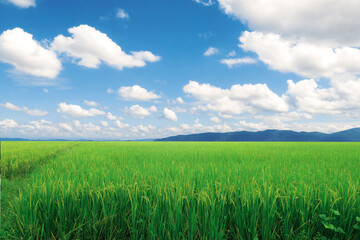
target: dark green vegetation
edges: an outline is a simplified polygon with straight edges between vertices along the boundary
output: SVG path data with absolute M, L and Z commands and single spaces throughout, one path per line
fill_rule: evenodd
M 6 142 L 2 144 L 3 156 L 1 168 L 2 176 L 2 214 L 1 237 L 12 239 L 257 239 L 360 239 L 360 143 L 189 143 L 167 142 L 85 142 L 81 143 L 67 142 Z

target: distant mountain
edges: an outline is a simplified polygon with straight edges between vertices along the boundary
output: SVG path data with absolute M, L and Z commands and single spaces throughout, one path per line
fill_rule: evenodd
M 355 128 L 344 131 L 329 134 L 317 132 L 298 132 L 287 130 L 268 130 L 255 132 L 243 131 L 234 132 L 218 133 L 205 133 L 185 135 L 180 135 L 154 140 L 157 141 L 264 141 L 295 142 L 360 142 L 360 128 Z

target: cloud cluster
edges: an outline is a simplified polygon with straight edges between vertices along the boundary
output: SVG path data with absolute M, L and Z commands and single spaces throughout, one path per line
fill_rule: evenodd
M 176 113 L 172 110 L 165 107 L 163 110 L 163 116 L 167 119 L 173 121 L 177 121 L 178 119 Z
M 16 71 L 26 73 L 35 76 L 40 77 L 44 77 L 52 79 L 58 75 L 62 68 L 62 64 L 57 58 L 56 54 L 52 51 L 44 47 L 38 42 L 34 40 L 32 35 L 23 31 L 21 28 L 14 28 L 16 29 L 4 31 L 0 36 L 0 61 L 10 64 L 14 66 Z
M 16 71 L 38 77 L 53 79 L 57 77 L 62 69 L 62 65 L 56 53 L 66 55 L 79 65 L 91 68 L 97 68 L 102 62 L 119 70 L 124 68 L 143 67 L 149 62 L 156 62 L 160 60 L 160 57 L 155 55 L 149 51 L 133 51 L 129 54 L 125 53 L 119 46 L 106 35 L 93 27 L 86 25 L 82 25 L 68 29 L 72 36 L 66 37 L 62 35 L 58 35 L 51 43 L 49 48 L 47 43 L 41 43 L 33 39 L 32 35 L 19 28 L 4 31 L 0 36 L 0 61 L 13 65 Z
M 292 72 L 304 77 L 331 77 L 335 75 L 352 73 L 353 74 L 360 74 L 360 49 L 348 47 L 333 48 L 323 45 L 314 44 L 309 42 L 293 41 L 284 39 L 280 35 L 271 33 L 266 34 L 259 32 L 251 32 L 245 31 L 239 39 L 241 44 L 240 47 L 245 50 L 254 52 L 258 55 L 260 60 L 268 65 L 272 69 L 284 72 Z
M 138 85 L 133 85 L 135 86 L 124 86 L 118 89 L 118 93 L 122 98 L 126 100 L 141 101 L 149 101 L 157 99 L 161 98 L 160 97 L 160 96 L 154 93 L 152 92 L 154 91 L 148 91 L 144 88 L 143 88 Z
M 20 111 L 24 112 L 29 115 L 34 116 L 45 116 L 49 114 L 47 113 L 49 112 L 36 109 L 31 109 L 33 110 L 26 108 L 28 107 L 19 107 L 11 103 L 7 102 L 8 103 L 2 104 L 0 102 L 0 107 L 4 107 L 11 110 L 16 111 Z
M 149 107 L 151 108 L 145 108 L 138 105 L 133 105 L 129 107 L 127 107 L 125 108 L 125 112 L 129 115 L 136 118 L 144 118 L 150 116 L 152 112 L 156 112 L 157 110 L 158 109 L 154 106 Z
M 145 66 L 147 62 L 155 62 L 160 60 L 160 57 L 148 51 L 134 51 L 129 54 L 125 53 L 121 48 L 121 47 L 111 40 L 106 34 L 101 32 L 93 27 L 86 25 L 82 25 L 68 29 L 69 33 L 73 36 L 67 37 L 60 35 L 55 38 L 51 45 L 52 49 L 59 53 L 63 53 L 77 62 L 78 65 L 84 66 L 90 68 L 96 68 L 103 62 L 120 70 L 124 68 L 141 67 Z
M 100 104 L 94 101 L 92 101 L 84 100 L 84 104 L 88 106 L 95 107 L 100 105 Z
M 360 83 L 360 23 L 357 19 L 360 2 L 355 0 L 335 0 L 330 3 L 326 0 L 306 0 L 302 1 L 290 0 L 218 0 L 220 7 L 225 13 L 236 17 L 249 27 L 250 31 L 244 31 L 239 39 L 242 50 L 256 53 L 260 61 L 266 64 L 269 68 L 280 72 L 293 73 L 303 77 L 310 78 L 295 82 L 289 79 L 287 92 L 282 96 L 293 109 L 312 114 L 342 114 L 348 117 L 356 117 L 360 115 L 360 107 L 358 94 Z M 318 84 L 322 78 L 329 79 L 329 87 L 322 87 Z
M 246 84 L 242 85 L 238 84 L 234 85 L 229 89 L 224 89 L 208 84 L 200 84 L 194 81 L 191 81 L 183 87 L 184 92 L 189 94 L 199 100 L 203 105 L 202 109 L 213 111 L 223 114 L 231 115 L 235 114 L 236 115 L 245 112 L 253 113 L 257 111 L 285 112 L 289 110 L 289 107 L 284 98 L 277 95 L 268 88 L 266 84 Z
M 64 102 L 63 102 L 59 104 L 58 103 L 58 107 L 57 112 L 64 114 L 70 115 L 74 117 L 92 117 L 101 115 L 105 115 L 107 114 L 103 111 L 95 108 L 88 109 L 83 109 L 82 107 L 78 105 L 68 104 Z
M 321 42 L 325 44 L 340 45 L 355 45 L 360 46 L 360 23 L 358 20 L 358 9 L 360 9 L 360 2 L 356 0 L 333 0 L 330 2 L 327 0 L 303 0 L 301 1 L 293 0 L 218 0 L 220 6 L 226 13 L 236 17 L 246 24 L 253 30 L 269 33 L 274 33 L 279 34 L 287 38 L 305 38 L 310 42 Z
M 344 114 L 350 117 L 360 117 L 360 79 L 353 79 L 333 79 L 331 82 L 331 87 L 327 88 L 321 88 L 314 79 L 306 79 L 295 83 L 291 80 L 288 81 L 288 86 L 287 95 L 291 103 L 299 110 L 314 114 Z

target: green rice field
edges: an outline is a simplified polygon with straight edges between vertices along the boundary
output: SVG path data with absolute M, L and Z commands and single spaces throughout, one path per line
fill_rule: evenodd
M 360 143 L 314 143 L 180 142 L 2 142 L 1 177 L 1 239 L 252 239 L 360 239 Z

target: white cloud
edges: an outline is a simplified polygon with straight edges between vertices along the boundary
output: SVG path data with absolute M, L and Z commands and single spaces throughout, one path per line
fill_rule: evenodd
M 215 116 L 216 117 L 213 117 L 210 119 L 212 122 L 219 123 L 222 121 L 220 118 Z
M 214 0 L 194 0 L 195 2 L 203 5 L 207 7 L 212 5 L 216 3 L 215 2 Z
M 4 104 L 0 104 L 0 107 L 4 107 L 11 110 L 16 111 L 20 111 L 24 112 L 29 115 L 34 116 L 45 116 L 49 114 L 47 113 L 49 112 L 36 109 L 31 109 L 33 110 L 26 108 L 28 107 L 19 107 L 11 103 L 8 102 Z
M 96 68 L 103 62 L 122 71 L 124 67 L 130 68 L 135 67 L 144 67 L 147 62 L 155 62 L 160 60 L 160 57 L 148 51 L 133 51 L 130 55 L 125 53 L 122 49 L 105 34 L 88 25 L 81 25 L 67 30 L 72 34 L 72 37 L 67 37 L 60 35 L 56 37 L 51 45 L 52 49 L 60 53 L 64 53 L 68 56 L 77 61 L 77 64 L 83 66 L 90 68 Z
M 58 75 L 62 67 L 61 62 L 57 58 L 56 54 L 51 50 L 44 48 L 40 43 L 33 39 L 32 35 L 24 31 L 20 28 L 15 28 L 15 29 L 4 31 L 0 36 L 0 61 L 10 64 L 14 66 L 16 71 L 19 72 L 28 74 L 39 77 L 43 77 L 53 79 Z
M 22 108 L 19 107 L 11 103 L 8 102 L 4 104 L 0 104 L 0 106 L 1 106 L 14 111 L 22 111 Z
M 165 107 L 163 111 L 163 116 L 167 119 L 172 121 L 176 121 L 178 120 L 175 112 Z
M 141 124 L 137 126 L 137 129 L 142 132 L 148 133 L 152 130 L 156 129 L 156 127 L 154 127 L 154 126 L 150 124 L 146 126 L 145 126 Z
M 78 105 L 68 104 L 65 103 L 65 102 L 61 102 L 63 103 L 58 104 L 58 107 L 57 112 L 64 114 L 70 115 L 74 117 L 90 117 L 102 115 L 106 115 L 107 114 L 103 111 L 93 108 L 92 108 L 88 110 L 84 109 Z
M 241 43 L 240 47 L 248 51 L 252 51 L 258 54 L 260 60 L 268 65 L 272 69 L 284 72 L 292 72 L 305 77 L 332 77 L 332 75 L 349 73 L 358 74 L 360 73 L 360 50 L 356 48 L 344 47 L 334 49 L 323 45 L 315 45 L 309 42 L 302 42 L 285 40 L 279 35 L 270 33 L 266 34 L 259 32 L 251 32 L 245 31 L 239 39 Z
M 360 1 L 354 0 L 332 0 L 330 3 L 329 0 L 304 0 L 300 1 L 294 0 L 218 0 L 221 8 L 228 14 L 234 15 L 253 30 L 276 33 L 286 37 L 297 38 L 305 38 L 309 41 L 328 42 L 337 45 L 360 45 L 360 21 L 358 21 L 358 9 L 360 9 Z
M 152 91 L 148 91 L 144 88 L 143 88 L 138 85 L 133 85 L 135 86 L 125 86 L 118 89 L 118 95 L 127 100 L 149 101 L 152 100 L 159 99 L 160 97 L 161 96 L 157 95 Z
M 125 112 L 129 115 L 136 118 L 143 118 L 147 117 L 151 115 L 151 112 L 153 112 L 157 111 L 157 108 L 154 106 L 149 107 L 151 108 L 144 108 L 138 105 L 133 105 L 129 107 L 127 107 L 125 108 Z
M 84 100 L 84 104 L 88 106 L 92 106 L 93 107 L 101 105 L 100 104 L 96 102 L 92 101 Z
M 128 128 L 131 126 L 128 124 L 123 123 L 119 120 L 116 120 L 115 122 L 116 126 L 123 129 L 124 128 Z
M 18 127 L 18 124 L 12 119 L 6 119 L 2 121 L 0 121 L 0 127 L 3 128 L 13 128 Z
M 210 47 L 204 52 L 204 56 L 211 56 L 219 53 L 219 50 L 218 49 L 213 47 Z
M 256 85 L 249 84 L 239 85 L 241 84 L 234 85 L 229 89 L 223 89 L 207 84 L 200 84 L 194 81 L 191 81 L 183 87 L 184 92 L 190 94 L 203 103 L 202 108 L 204 110 L 208 110 L 227 115 L 239 114 L 246 112 L 254 113 L 257 111 L 264 111 L 285 112 L 289 110 L 289 107 L 283 97 L 280 97 L 271 91 L 266 84 L 254 84 Z
M 321 88 L 314 79 L 306 79 L 295 83 L 291 80 L 288 81 L 288 87 L 287 94 L 290 102 L 298 109 L 309 113 L 328 114 L 346 114 L 349 116 L 360 116 L 360 79 L 332 79 L 330 88 Z
M 122 19 L 129 19 L 130 17 L 128 13 L 123 9 L 119 8 L 120 9 L 117 9 L 116 17 Z
M 222 59 L 221 58 L 220 63 L 227 65 L 230 68 L 246 64 L 252 64 L 256 63 L 256 60 L 252 58 L 248 57 L 244 57 L 246 58 L 240 58 Z
M 180 97 L 177 97 L 176 100 L 177 103 L 181 104 L 185 104 L 184 100 Z
M 108 94 L 114 93 L 114 90 L 110 88 L 108 88 L 107 91 Z
M 118 117 L 114 115 L 110 112 L 109 111 L 106 115 L 106 118 L 110 120 L 122 120 L 123 118 L 122 117 Z
M 24 8 L 34 7 L 36 6 L 35 1 L 36 0 L 7 0 L 8 2 L 13 4 L 19 7 Z

